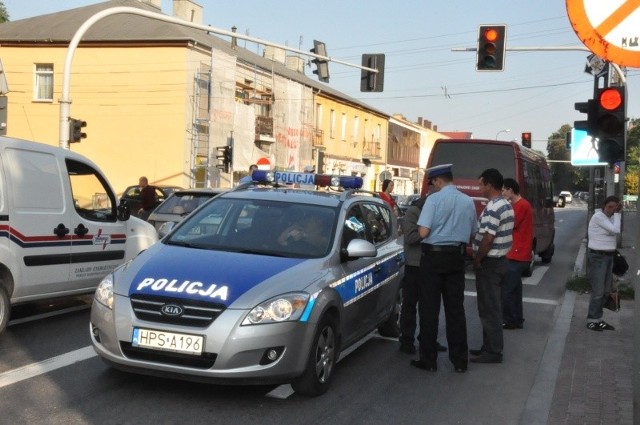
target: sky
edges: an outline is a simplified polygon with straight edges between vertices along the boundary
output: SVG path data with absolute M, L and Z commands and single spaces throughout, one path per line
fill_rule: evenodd
M 390 114 L 398 113 L 416 123 L 419 117 L 432 122 L 439 131 L 470 131 L 474 138 L 520 140 L 522 132 L 532 132 L 533 149 L 546 150 L 547 139 L 563 125 L 587 118 L 574 109 L 575 102 L 584 102 L 592 97 L 594 76 L 584 72 L 588 52 L 574 33 L 563 0 L 450 0 L 442 1 L 406 0 L 395 2 L 376 0 L 335 0 L 313 1 L 287 0 L 196 0 L 204 9 L 204 24 L 227 31 L 236 25 L 238 33 L 307 51 L 313 47 L 313 39 L 325 42 L 329 57 L 360 66 L 362 53 L 384 53 L 386 57 L 383 93 L 360 93 L 360 69 L 330 62 L 330 86 L 375 108 Z M 480 24 L 507 24 L 507 48 L 536 47 L 547 49 L 538 51 L 507 51 L 504 72 L 476 72 L 474 52 L 451 51 L 455 48 L 475 48 Z M 98 3 L 100 0 L 3 0 L 12 21 Z M 629 118 L 640 117 L 640 92 L 635 87 L 640 80 L 640 70 L 629 68 L 626 75 L 628 91 L 627 109 Z M 260 54 L 264 47 L 240 40 L 239 45 Z M 162 13 L 172 15 L 172 0 L 162 0 Z M 576 47 L 575 51 L 548 51 L 549 46 Z M 309 66 L 305 74 L 315 78 Z

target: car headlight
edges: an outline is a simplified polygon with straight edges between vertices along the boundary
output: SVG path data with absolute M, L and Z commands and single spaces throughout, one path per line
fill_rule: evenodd
M 242 322 L 242 325 L 249 325 L 271 323 L 287 321 L 295 321 L 299 319 L 303 312 L 309 299 L 309 294 L 301 293 L 292 293 L 273 298 L 258 305 L 251 310 Z
M 113 274 L 110 273 L 101 281 L 96 290 L 94 298 L 97 301 L 110 309 L 114 308 L 113 307 Z

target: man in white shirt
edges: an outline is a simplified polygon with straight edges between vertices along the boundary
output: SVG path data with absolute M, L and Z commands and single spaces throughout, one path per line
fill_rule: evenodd
M 588 229 L 588 261 L 589 277 L 592 289 L 587 319 L 587 328 L 594 331 L 615 330 L 615 328 L 602 320 L 603 314 L 603 306 L 612 288 L 612 274 L 613 260 L 617 243 L 617 237 L 621 231 L 621 216 L 620 212 L 622 205 L 619 198 L 610 196 L 605 199 L 601 210 L 594 213 L 589 222 Z

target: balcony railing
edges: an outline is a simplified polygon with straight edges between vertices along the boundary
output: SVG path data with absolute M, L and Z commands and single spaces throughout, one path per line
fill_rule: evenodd
M 363 151 L 363 158 L 372 159 L 377 159 L 381 158 L 381 151 L 380 142 L 369 141 L 365 141 Z
M 257 115 L 255 123 L 256 123 L 255 127 L 255 131 L 256 137 L 260 135 L 265 135 L 273 137 L 274 136 L 273 127 L 273 118 L 271 117 Z
M 326 148 L 324 142 L 324 131 L 320 129 L 314 129 L 313 132 L 313 147 L 316 148 L 320 149 L 324 149 Z

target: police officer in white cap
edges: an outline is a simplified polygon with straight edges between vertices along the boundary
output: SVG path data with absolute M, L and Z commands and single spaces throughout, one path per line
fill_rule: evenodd
M 426 169 L 429 183 L 436 187 L 436 192 L 428 196 L 417 223 L 422 241 L 421 273 L 419 301 L 420 336 L 419 359 L 410 361 L 412 365 L 422 370 L 436 371 L 438 351 L 437 339 L 441 298 L 445 309 L 447 343 L 449 350 L 449 358 L 456 372 L 463 373 L 467 370 L 468 352 L 465 311 L 464 306 L 465 271 L 465 257 L 466 245 L 477 229 L 477 220 L 474 204 L 471 198 L 459 191 L 453 183 L 452 164 L 445 164 Z

